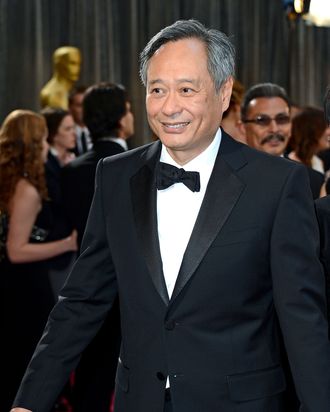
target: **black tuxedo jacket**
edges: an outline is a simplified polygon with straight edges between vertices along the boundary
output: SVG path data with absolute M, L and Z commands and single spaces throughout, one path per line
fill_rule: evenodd
M 62 168 L 59 162 L 56 157 L 49 151 L 47 161 L 45 165 L 45 172 L 47 184 L 49 198 L 54 220 L 53 224 L 53 228 L 50 236 L 50 240 L 56 240 L 61 239 L 69 235 L 71 231 L 70 225 L 67 217 L 63 208 L 63 197 L 60 180 L 61 180 L 61 172 Z
M 45 171 L 51 214 L 52 218 L 51 227 L 47 240 L 52 241 L 62 239 L 70 235 L 72 230 L 71 227 L 70 222 L 63 206 L 63 199 L 60 180 L 61 178 L 61 172 L 62 168 L 56 156 L 54 156 L 49 150 L 47 161 L 45 165 Z M 51 268 L 66 271 L 72 261 L 74 254 L 73 252 L 67 252 L 52 258 L 49 262 Z
M 115 379 L 120 342 L 120 321 L 118 300 L 113 306 L 99 331 L 85 350 L 75 372 L 75 379 L 72 391 L 72 405 L 74 410 L 83 411 L 109 411 L 111 397 L 115 384 Z M 78 230 L 78 243 L 80 248 L 94 192 L 95 173 L 98 161 L 102 158 L 124 152 L 124 148 L 119 144 L 110 140 L 100 140 L 95 142 L 93 148 L 71 162 L 63 168 L 61 177 L 64 208 L 73 228 Z
M 321 243 L 321 260 L 324 266 L 326 279 L 327 304 L 328 312 L 328 320 L 330 325 L 330 195 L 319 199 L 315 201 L 317 216 L 319 224 Z M 330 330 L 329 335 L 330 337 Z
M 92 202 L 94 190 L 95 174 L 97 164 L 100 159 L 124 152 L 123 146 L 115 142 L 107 140 L 96 141 L 92 149 L 83 155 L 78 157 L 67 165 L 62 168 L 61 181 L 64 208 L 72 227 L 77 229 L 78 233 L 78 242 L 80 246 L 86 224 L 90 207 Z
M 330 149 L 327 149 L 323 151 L 319 153 L 318 152 L 318 156 L 323 160 L 324 166 L 325 171 L 330 170 Z
M 312 193 L 313 199 L 318 199 L 320 195 L 321 188 L 324 183 L 324 174 L 321 173 L 306 165 L 304 165 L 307 171 L 309 178 L 310 188 Z M 284 157 L 290 160 L 288 156 L 284 154 Z
M 52 312 L 46 331 L 25 376 L 15 403 L 39 412 L 48 411 L 58 391 L 77 361 L 80 352 L 96 332 L 119 293 L 122 333 L 122 344 L 116 383 L 116 412 L 162 412 L 166 377 L 170 377 L 172 401 L 175 411 L 186 412 L 238 411 L 243 412 L 282 412 L 281 396 L 286 384 L 281 365 L 279 345 L 279 324 L 282 330 L 297 390 L 305 412 L 328 412 L 330 405 L 330 346 L 328 341 L 323 270 L 317 254 L 319 248 L 317 223 L 306 171 L 301 165 L 256 151 L 235 141 L 223 132 L 220 148 L 200 211 L 184 256 L 172 297 L 168 297 L 163 274 L 157 232 L 155 167 L 159 159 L 161 144 L 157 142 L 102 161 L 98 166 L 96 190 L 83 241 L 82 252 L 63 291 L 61 299 Z
M 310 167 L 306 166 L 307 171 L 309 176 L 310 187 L 312 192 L 313 199 L 315 199 L 319 198 L 321 189 L 323 184 L 324 184 L 324 174 L 321 173 L 315 170 Z

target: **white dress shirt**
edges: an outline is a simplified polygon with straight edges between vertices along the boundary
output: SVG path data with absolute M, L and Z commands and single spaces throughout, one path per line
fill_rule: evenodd
M 81 138 L 83 132 L 86 140 L 87 150 L 90 150 L 93 146 L 93 144 L 91 138 L 90 133 L 87 127 L 82 127 L 76 124 L 75 126 L 76 140 L 77 150 L 79 154 L 83 154 L 84 152 L 83 144 Z
M 164 190 L 157 190 L 157 208 L 158 230 L 160 249 L 163 266 L 163 271 L 169 297 L 171 297 L 179 271 L 183 257 L 205 194 L 209 179 L 212 172 L 220 144 L 221 140 L 221 131 L 219 128 L 211 144 L 199 155 L 183 166 L 184 170 L 189 171 L 196 171 L 200 173 L 200 192 L 193 192 L 182 183 L 177 183 Z M 167 151 L 163 144 L 160 161 L 182 168 L 172 158 Z
M 118 144 L 126 151 L 128 150 L 128 146 L 126 140 L 122 138 L 116 137 L 105 137 L 103 138 L 99 138 L 98 141 L 105 141 L 105 140 L 114 142 Z
M 164 190 L 157 190 L 157 210 L 158 234 L 165 281 L 169 297 L 171 297 L 176 281 L 182 261 L 183 256 L 187 246 L 201 206 L 220 145 L 221 139 L 221 129 L 219 128 L 211 144 L 199 155 L 183 166 L 184 170 L 189 171 L 196 171 L 200 173 L 200 192 L 193 192 L 182 183 L 176 183 Z M 172 158 L 167 151 L 163 144 L 160 161 L 181 168 Z M 169 377 L 167 377 L 166 388 L 170 387 Z

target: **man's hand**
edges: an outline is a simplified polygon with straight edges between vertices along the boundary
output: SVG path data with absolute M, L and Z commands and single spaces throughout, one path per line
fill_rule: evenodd
M 9 412 L 31 412 L 33 411 L 24 408 L 18 407 L 16 407 L 10 410 L 12 411 Z

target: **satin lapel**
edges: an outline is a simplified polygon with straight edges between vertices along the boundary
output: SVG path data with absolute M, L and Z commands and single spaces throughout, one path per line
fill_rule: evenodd
M 172 303 L 192 276 L 201 262 L 207 251 L 229 216 L 234 206 L 238 200 L 243 189 L 244 185 L 235 174 L 233 169 L 240 168 L 247 162 L 238 148 L 232 153 L 230 149 L 233 146 L 235 149 L 236 143 L 232 146 L 230 138 L 223 133 L 222 142 L 220 148 L 210 179 L 201 208 L 194 227 L 191 237 L 184 255 L 170 303 Z
M 156 163 L 159 159 L 160 151 L 160 144 L 157 143 L 149 147 L 140 169 L 131 179 L 131 187 L 132 203 L 135 222 L 139 243 L 146 261 L 151 277 L 155 287 L 165 304 L 168 305 L 169 299 L 163 273 L 162 266 L 158 235 L 157 222 L 157 192 L 155 182 L 155 177 L 154 172 Z

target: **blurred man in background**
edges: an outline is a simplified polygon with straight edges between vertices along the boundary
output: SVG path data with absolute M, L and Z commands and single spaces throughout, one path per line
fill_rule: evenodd
M 245 136 L 247 144 L 252 147 L 272 155 L 286 157 L 286 150 L 290 139 L 292 122 L 291 123 L 290 101 L 284 88 L 274 83 L 261 83 L 253 86 L 247 90 L 244 96 L 241 107 L 241 123 L 240 125 L 242 132 Z M 324 178 L 322 174 L 306 166 L 306 169 L 309 175 L 310 185 L 314 199 L 319 197 Z
M 94 143 L 93 148 L 73 161 L 62 169 L 62 184 L 64 208 L 73 227 L 77 229 L 78 235 L 78 243 L 80 247 L 94 191 L 95 172 L 98 161 L 102 158 L 124 152 L 128 149 L 126 141 L 134 134 L 134 120 L 128 96 L 124 87 L 120 85 L 108 83 L 101 83 L 87 89 L 83 102 L 83 121 L 87 126 Z M 115 379 L 120 343 L 120 325 L 118 300 L 117 299 L 100 330 L 85 350 L 75 372 L 75 378 L 72 393 L 72 400 L 73 412 L 109 412 L 110 403 L 115 384 Z
M 76 141 L 76 147 L 74 153 L 78 156 L 85 153 L 93 147 L 93 146 L 89 130 L 85 124 L 83 118 L 83 103 L 84 95 L 86 91 L 87 87 L 82 85 L 72 88 L 69 95 L 68 104 L 68 108 L 73 118 L 75 123 Z

